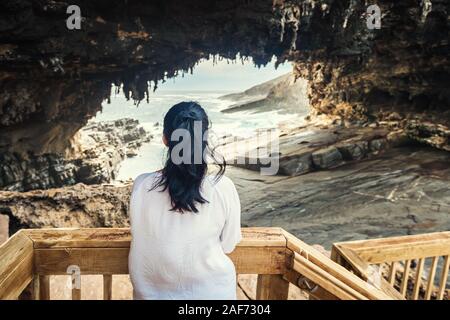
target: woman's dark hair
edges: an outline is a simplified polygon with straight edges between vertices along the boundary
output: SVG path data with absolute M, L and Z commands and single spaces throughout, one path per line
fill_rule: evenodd
M 168 190 L 172 205 L 172 211 L 177 211 L 183 213 L 187 211 L 198 212 L 196 204 L 208 202 L 201 194 L 201 186 L 208 169 L 207 159 L 210 159 L 220 167 L 215 179 L 219 179 L 224 174 L 226 165 L 225 160 L 218 161 L 214 151 L 209 146 L 207 136 L 207 131 L 210 125 L 208 117 L 204 109 L 197 102 L 181 102 L 171 107 L 164 118 L 164 125 L 163 132 L 168 144 L 168 153 L 167 160 L 164 167 L 161 172 L 161 177 L 152 188 L 163 187 L 163 191 Z

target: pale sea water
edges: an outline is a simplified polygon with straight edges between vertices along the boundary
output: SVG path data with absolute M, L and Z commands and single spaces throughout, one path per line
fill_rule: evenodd
M 127 101 L 123 95 L 112 96 L 110 104 L 104 103 L 102 112 L 97 114 L 93 121 L 108 121 L 127 117 L 137 119 L 143 127 L 154 135 L 151 142 L 142 146 L 138 151 L 138 156 L 131 158 L 126 158 L 122 163 L 118 173 L 117 180 L 133 179 L 138 175 L 145 172 L 150 172 L 160 169 L 164 163 L 166 149 L 162 143 L 161 138 L 162 125 L 164 116 L 171 106 L 182 101 L 195 101 L 205 108 L 212 124 L 211 131 L 217 136 L 231 135 L 241 137 L 248 137 L 254 134 L 256 129 L 265 129 L 276 128 L 280 122 L 286 121 L 292 118 L 292 114 L 281 114 L 275 111 L 260 113 L 241 112 L 233 113 L 221 113 L 222 110 L 233 104 L 232 101 L 223 100 L 218 98 L 230 92 L 216 92 L 210 91 L 206 92 L 180 91 L 158 91 L 150 95 L 149 103 L 142 101 L 139 106 L 134 105 L 133 101 Z

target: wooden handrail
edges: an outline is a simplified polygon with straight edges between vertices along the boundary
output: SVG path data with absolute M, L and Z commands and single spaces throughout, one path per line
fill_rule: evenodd
M 439 232 L 435 233 L 365 240 L 337 243 L 332 246 L 332 259 L 367 280 L 370 276 L 369 272 L 374 265 L 385 265 L 388 270 L 386 277 L 381 279 L 381 290 L 392 296 L 398 298 L 418 299 L 422 288 L 422 298 L 427 300 L 432 298 L 434 291 L 436 299 L 443 299 L 448 280 L 450 248 L 450 232 Z M 436 291 L 435 279 L 440 258 L 443 257 L 439 283 Z M 425 263 L 428 258 L 430 262 L 427 279 L 424 278 Z
M 343 246 L 357 253 L 358 256 L 366 262 L 375 264 L 380 263 L 396 261 L 400 261 L 417 259 L 436 256 L 443 256 L 450 255 L 450 231 L 448 232 L 441 232 L 425 234 L 375 239 L 336 243 L 335 246 Z
M 51 292 L 50 283 L 50 275 L 67 275 L 69 265 L 79 268 L 80 275 L 97 274 L 103 275 L 103 285 L 104 299 L 112 299 L 113 274 L 128 274 L 128 257 L 131 238 L 129 228 L 108 228 L 86 229 L 71 228 L 67 229 L 47 229 L 21 230 L 0 248 L 0 299 L 17 297 L 26 289 L 32 291 L 32 297 L 43 299 L 50 299 Z M 299 239 L 279 228 L 242 228 L 243 239 L 229 256 L 235 265 L 238 274 L 258 274 L 257 299 L 287 299 L 290 283 L 299 286 L 299 279 L 305 278 L 315 285 L 315 292 L 310 292 L 310 297 L 317 299 L 387 299 L 391 297 L 345 269 Z M 72 299 L 81 299 L 81 289 L 75 287 L 72 291 Z
M 125 228 L 117 229 L 100 228 L 98 229 L 48 229 L 25 231 L 34 243 L 35 259 L 35 270 L 38 274 L 55 275 L 66 274 L 67 265 L 78 265 L 82 274 L 128 274 L 128 257 L 131 238 L 129 229 Z M 283 274 L 285 266 L 285 253 L 286 241 L 280 228 L 242 228 L 243 238 L 233 253 L 229 255 L 235 265 L 237 273 L 248 274 Z

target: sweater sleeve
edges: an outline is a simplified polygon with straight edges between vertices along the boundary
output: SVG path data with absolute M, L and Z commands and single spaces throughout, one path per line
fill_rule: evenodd
M 220 238 L 222 247 L 225 253 L 231 253 L 234 249 L 236 245 L 240 242 L 242 238 L 241 233 L 241 208 L 239 196 L 237 191 L 232 181 L 227 179 L 226 187 L 224 191 L 226 195 L 225 199 L 226 217 L 225 223 Z
M 140 195 L 139 190 L 142 183 L 150 174 L 146 173 L 148 174 L 142 174 L 137 177 L 134 181 L 131 193 L 129 207 L 129 214 L 130 224 L 132 228 L 133 222 L 133 218 L 139 211 L 139 199 Z

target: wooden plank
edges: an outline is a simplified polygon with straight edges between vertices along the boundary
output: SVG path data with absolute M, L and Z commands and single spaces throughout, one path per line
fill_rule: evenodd
M 447 281 L 450 265 L 450 257 L 448 254 L 445 258 L 442 271 L 439 288 L 437 296 L 437 300 L 442 300 L 443 298 L 446 287 Z
M 424 234 L 420 235 L 397 237 L 347 242 L 338 243 L 337 245 L 351 249 L 357 253 L 360 258 L 371 264 L 404 260 L 410 260 L 442 255 L 446 255 L 450 254 L 450 232 L 440 232 L 438 233 Z
M 287 300 L 289 291 L 289 282 L 284 279 L 282 275 L 271 275 L 259 274 L 257 279 L 256 300 Z
M 400 289 L 400 293 L 404 296 L 406 297 L 407 285 L 408 283 L 410 270 L 411 262 L 410 260 L 406 260 L 404 263 L 404 269 L 402 281 Z
M 72 300 L 81 300 L 81 289 L 79 288 L 80 289 L 74 288 L 72 288 Z
M 128 260 L 129 248 L 72 248 L 68 249 L 60 248 L 53 248 L 51 249 L 35 249 L 35 269 L 38 274 L 52 275 L 65 274 L 69 265 L 78 265 L 82 274 L 128 274 Z M 285 247 L 241 247 L 236 248 L 229 256 L 235 265 L 237 273 L 244 274 L 283 274 L 285 269 L 286 262 Z
M 110 274 L 107 274 L 103 275 L 103 300 L 112 300 L 112 275 Z
M 338 298 L 326 290 L 319 286 L 309 293 L 309 299 L 312 300 L 338 300 Z
M 377 248 L 383 248 L 393 246 L 400 246 L 407 245 L 413 243 L 422 243 L 438 241 L 450 241 L 450 230 L 445 232 L 440 232 L 412 235 L 393 237 L 382 238 L 376 239 L 371 239 L 351 241 L 345 242 L 335 243 L 338 245 L 342 245 L 348 248 L 358 251 L 371 250 Z
M 431 267 L 430 265 L 430 270 L 428 280 L 426 292 L 425 296 L 425 300 L 430 300 L 434 286 L 434 280 L 436 272 L 437 265 L 438 263 L 439 257 L 433 257 Z
M 412 297 L 413 300 L 417 300 L 419 295 L 420 288 L 422 279 L 422 274 L 424 267 L 425 260 L 423 257 L 421 260 L 420 258 L 416 269 L 416 271 L 415 280 Z
M 46 275 L 39 275 L 39 299 L 42 300 L 50 300 L 50 276 Z
M 283 276 L 285 279 L 297 287 L 301 290 L 309 294 L 311 300 L 339 300 L 339 298 L 317 285 L 318 286 L 314 288 L 314 290 L 310 292 L 302 289 L 298 285 L 300 277 L 304 277 L 294 270 L 290 269 L 287 268 Z M 311 280 L 311 284 L 315 285 Z
M 74 247 L 79 248 L 129 248 L 131 239 L 130 228 L 59 228 L 57 229 L 27 229 L 27 235 L 34 241 L 34 247 L 38 249 L 47 248 L 70 248 Z M 242 228 L 242 240 L 237 246 L 252 246 L 257 247 L 282 246 L 286 246 L 286 240 L 282 233 L 282 229 L 277 228 L 254 227 L 256 228 Z
M 398 263 L 394 261 L 394 262 L 391 263 L 388 279 L 388 281 L 390 285 L 394 285 L 395 283 L 397 268 L 396 264 Z
M 237 274 L 283 274 L 286 268 L 286 247 L 238 247 L 229 255 L 235 266 Z
M 21 231 L 19 231 L 0 247 L 0 299 L 17 299 L 23 291 L 31 283 L 33 276 L 33 242 Z
M 371 266 L 366 262 L 359 258 L 359 257 L 353 250 L 337 245 L 335 250 L 340 251 L 340 255 L 345 262 L 354 270 L 356 274 L 364 280 L 367 281 L 373 276 L 371 270 L 370 271 Z M 390 297 L 394 299 L 400 300 L 404 300 L 404 297 L 388 282 L 380 276 L 378 285 L 380 290 L 381 290 Z
M 67 267 L 74 265 L 80 268 L 81 274 L 103 274 L 107 273 L 124 274 L 128 274 L 128 260 L 129 248 L 79 248 L 65 249 L 62 248 L 58 249 L 35 249 L 35 267 L 36 273 L 43 275 L 67 275 Z
M 287 245 L 288 249 L 301 254 L 307 256 L 309 260 L 334 277 L 345 283 L 349 286 L 356 289 L 365 296 L 371 299 L 393 299 L 382 291 L 367 283 L 357 276 L 351 273 L 346 269 L 328 258 L 312 247 L 306 244 L 289 233 L 284 230 L 284 234 L 287 239 Z
M 406 245 L 396 246 L 366 250 L 357 250 L 358 256 L 369 263 L 378 263 L 395 261 L 406 260 L 410 260 L 423 258 L 442 255 L 450 255 L 450 241 L 441 242 L 440 240 L 426 243 L 413 243 Z
M 85 247 L 89 248 L 93 247 L 108 248 L 128 248 L 131 240 L 130 228 L 55 228 L 53 229 L 27 229 L 27 235 L 33 240 L 35 248 L 65 248 L 76 247 L 81 248 Z
M 315 265 L 305 258 L 301 256 L 296 254 L 294 260 L 293 265 L 293 269 L 304 276 L 339 298 L 345 300 L 353 300 L 357 299 L 366 300 L 366 298 L 355 290 L 345 284 L 320 268 Z

